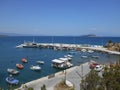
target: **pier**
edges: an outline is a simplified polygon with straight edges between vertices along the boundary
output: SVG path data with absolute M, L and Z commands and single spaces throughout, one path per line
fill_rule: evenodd
M 36 43 L 30 44 L 32 43 L 28 44 L 28 42 L 25 46 L 25 44 L 18 45 L 17 48 L 22 48 L 20 47 L 25 48 L 45 48 L 57 50 L 74 50 L 79 51 L 83 49 L 90 50 L 98 51 L 101 52 L 105 52 L 111 54 L 120 55 L 120 52 L 115 51 L 111 51 L 106 48 L 102 47 L 104 46 L 95 45 L 81 44 L 71 44 L 57 43 Z

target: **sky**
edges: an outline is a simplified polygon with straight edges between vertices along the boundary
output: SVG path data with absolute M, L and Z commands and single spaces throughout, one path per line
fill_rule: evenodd
M 120 0 L 0 0 L 0 32 L 9 33 L 25 34 L 44 35 L 56 35 L 54 36 L 72 35 L 76 36 L 90 34 L 95 34 L 99 36 L 120 36 Z

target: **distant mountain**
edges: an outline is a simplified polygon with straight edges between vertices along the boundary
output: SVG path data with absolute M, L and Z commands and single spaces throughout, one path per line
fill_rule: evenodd
M 87 35 L 83 35 L 80 37 L 98 37 L 94 34 L 89 34 Z
M 6 33 L 0 32 L 0 36 L 15 36 L 19 34 L 11 33 Z
M 7 37 L 7 35 L 0 35 L 0 37 Z
M 10 33 L 6 33 L 0 32 L 0 36 L 26 36 L 28 34 L 24 35 L 26 34 L 22 34 Z

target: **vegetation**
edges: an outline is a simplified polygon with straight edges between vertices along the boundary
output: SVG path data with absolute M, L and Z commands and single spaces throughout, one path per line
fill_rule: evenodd
M 101 76 L 96 71 L 92 70 L 91 71 L 83 81 L 82 79 L 81 88 L 80 90 L 120 90 L 120 60 L 118 61 L 114 64 L 112 64 L 108 66 L 105 67 L 103 72 Z
M 41 90 L 47 90 L 45 84 L 43 84 L 43 87 L 42 85 Z
M 115 43 L 111 41 L 113 40 L 109 40 L 108 43 L 103 47 L 105 47 L 109 50 L 115 51 L 119 51 L 120 53 L 120 43 Z

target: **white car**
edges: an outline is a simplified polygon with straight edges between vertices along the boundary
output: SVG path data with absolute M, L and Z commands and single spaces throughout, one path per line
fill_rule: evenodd
M 103 68 L 103 66 L 101 65 L 96 65 L 94 69 L 96 71 L 101 71 Z

